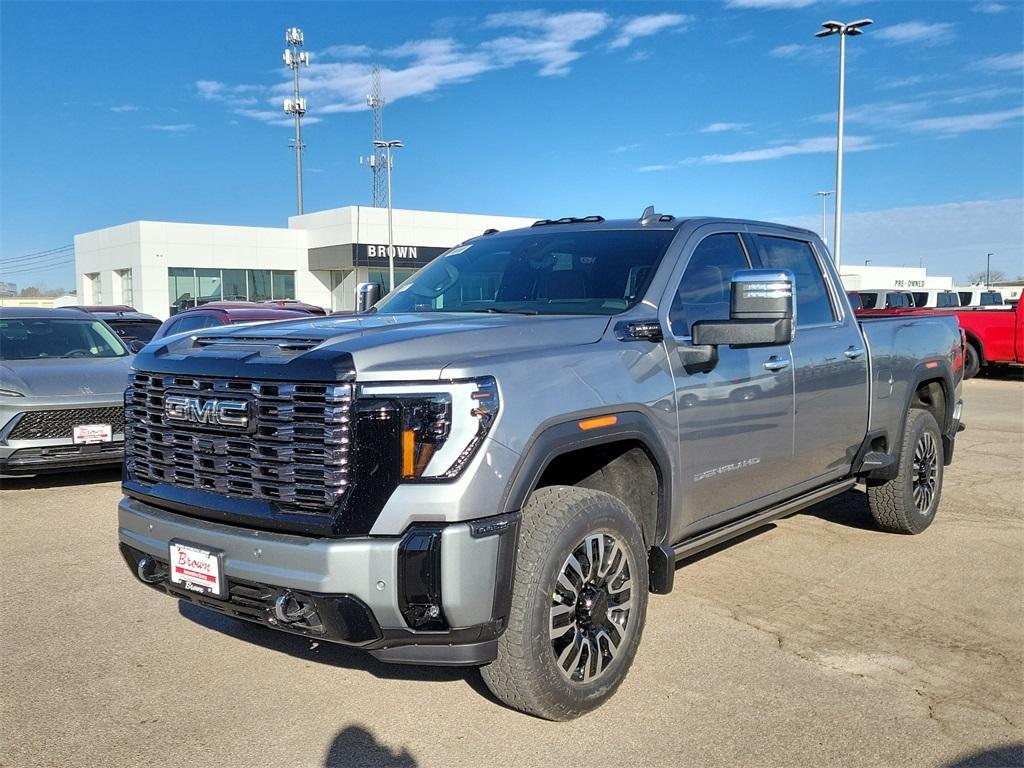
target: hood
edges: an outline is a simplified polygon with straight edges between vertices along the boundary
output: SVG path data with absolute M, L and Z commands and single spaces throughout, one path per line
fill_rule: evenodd
M 130 355 L 121 358 L 12 360 L 0 362 L 0 388 L 17 390 L 28 397 L 59 397 L 78 398 L 91 395 L 121 395 L 128 385 L 132 361 Z
M 204 361 L 209 361 L 209 375 L 229 375 L 307 380 L 337 380 L 357 370 L 360 377 L 379 378 L 388 374 L 403 378 L 436 379 L 444 368 L 461 360 L 496 354 L 513 355 L 557 347 L 570 347 L 594 343 L 602 338 L 611 318 L 607 316 L 560 316 L 452 313 L 416 313 L 317 317 L 250 326 L 226 326 L 150 344 L 136 357 L 135 366 L 141 370 L 202 374 Z

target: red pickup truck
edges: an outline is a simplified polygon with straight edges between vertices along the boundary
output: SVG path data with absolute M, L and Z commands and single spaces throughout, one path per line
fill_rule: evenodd
M 965 362 L 965 379 L 974 376 L 986 365 L 1008 363 L 1024 363 L 1024 319 L 1020 301 L 1015 306 L 1002 309 L 976 308 L 965 308 L 952 311 L 957 317 L 966 337 Z
M 889 316 L 931 314 L 952 314 L 956 316 L 965 338 L 965 379 L 975 377 L 983 367 L 995 364 L 1024 364 L 1024 321 L 1020 301 L 1013 306 L 998 309 L 977 307 L 938 309 L 919 308 L 855 309 L 855 314 L 859 317 Z

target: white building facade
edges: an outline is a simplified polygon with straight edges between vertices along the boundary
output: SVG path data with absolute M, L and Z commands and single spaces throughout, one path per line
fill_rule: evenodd
M 235 226 L 145 221 L 132 222 L 75 236 L 75 263 L 79 304 L 126 304 L 163 319 L 183 309 L 213 301 L 296 299 L 335 311 L 355 309 L 355 286 L 361 282 L 379 282 L 388 286 L 388 225 L 386 209 L 352 206 L 289 217 L 287 228 Z M 528 226 L 536 219 L 528 218 L 393 209 L 393 234 L 396 284 L 455 244 L 491 229 L 502 230 Z
M 924 267 L 894 267 L 863 265 L 850 265 L 842 264 L 840 268 L 840 275 L 845 288 L 849 290 L 880 290 L 884 289 L 895 290 L 945 290 L 953 288 L 953 277 L 928 275 Z

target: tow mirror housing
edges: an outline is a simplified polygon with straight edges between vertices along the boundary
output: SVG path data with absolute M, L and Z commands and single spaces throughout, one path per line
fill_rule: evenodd
M 356 309 L 357 313 L 365 313 L 380 300 L 383 290 L 382 283 L 367 282 L 365 283 L 359 283 L 356 287 Z
M 789 344 L 793 340 L 796 315 L 794 275 L 788 270 L 739 270 L 734 273 L 731 282 L 730 318 L 726 321 L 699 321 L 692 326 L 692 339 L 695 346 L 709 345 L 752 346 Z

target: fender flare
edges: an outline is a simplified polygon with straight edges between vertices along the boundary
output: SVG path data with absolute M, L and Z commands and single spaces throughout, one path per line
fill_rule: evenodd
M 659 488 L 656 520 L 639 520 L 648 548 L 666 542 L 672 506 L 672 465 L 669 455 L 647 415 L 637 410 L 592 410 L 568 416 L 559 416 L 556 422 L 544 424 L 531 436 L 513 472 L 500 506 L 502 514 L 520 511 L 551 461 L 561 455 L 577 450 L 610 443 L 628 440 L 637 442 L 647 455 L 655 469 Z M 618 419 L 614 425 L 587 431 L 581 430 L 577 423 L 582 419 L 613 415 Z

